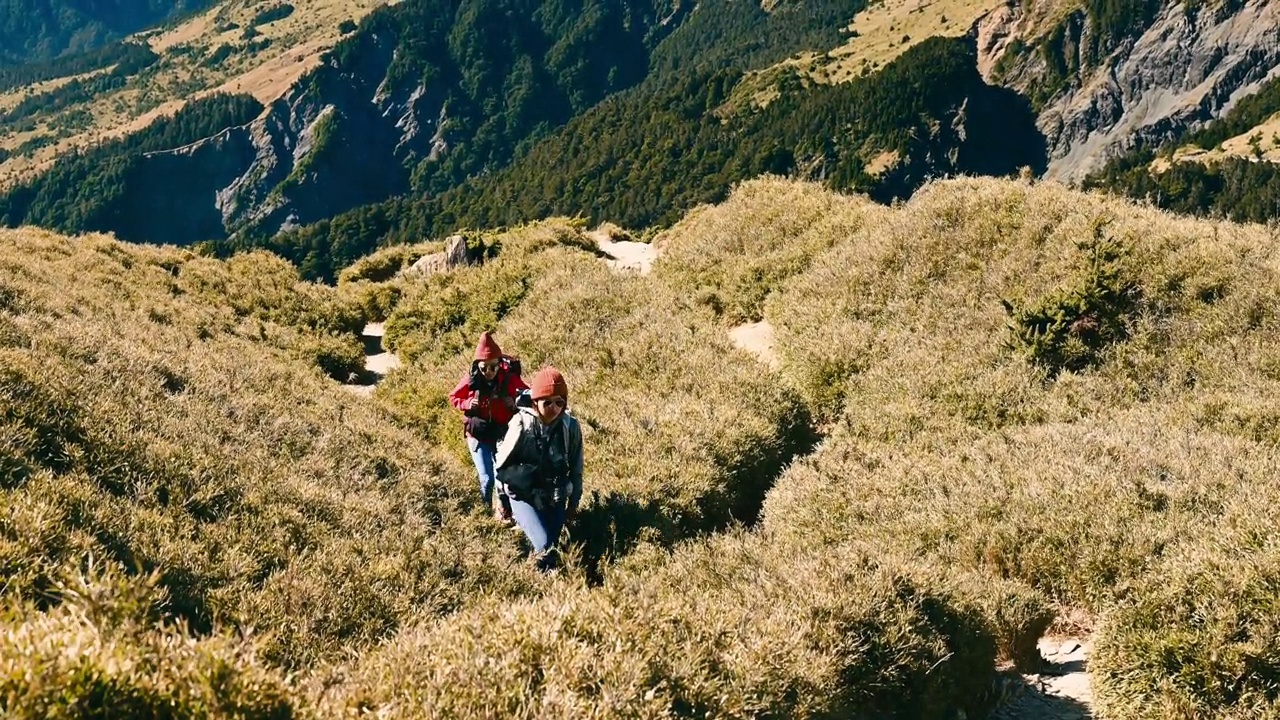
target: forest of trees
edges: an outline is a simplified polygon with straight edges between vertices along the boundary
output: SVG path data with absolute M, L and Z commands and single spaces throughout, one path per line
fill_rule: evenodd
M 382 245 L 434 236 L 458 227 L 510 224 L 551 214 L 581 214 L 637 227 L 667 224 L 694 204 L 721 199 L 734 182 L 767 172 L 803 176 L 885 200 L 908 195 L 929 177 L 954 172 L 1010 173 L 1022 165 L 1043 166 L 1044 148 L 1025 99 L 982 83 L 969 40 L 932 39 L 914 47 L 882 71 L 850 83 L 816 86 L 794 74 L 779 78 L 780 96 L 763 109 L 727 102 L 745 71 L 768 66 L 803 49 L 837 46 L 846 23 L 867 0 L 822 0 L 810 6 L 782 3 L 767 13 L 758 3 L 690 2 L 640 4 L 611 0 L 409 0 L 374 12 L 334 48 L 325 67 L 302 82 L 301 93 L 323 103 L 340 76 L 367 75 L 389 89 L 423 86 L 441 93 L 448 151 L 438 154 L 421 148 L 397 156 L 397 162 L 359 165 L 343 154 L 366 133 L 359 115 L 333 116 L 328 133 L 314 133 L 312 151 L 275 191 L 309 193 L 324 173 L 377 174 L 361 184 L 388 198 L 278 235 L 278 223 L 225 228 L 218 225 L 176 229 L 138 222 L 137 211 L 162 184 L 137 178 L 140 153 L 186 144 L 252 117 L 257 104 L 219 100 L 174 121 L 199 131 L 153 131 L 61 160 L 50 173 L 0 198 L 0 219 L 9 224 L 32 222 L 68 231 L 114 230 L 123 238 L 164 242 L 204 240 L 218 252 L 266 246 L 297 263 L 309 278 L 332 278 L 338 268 Z M 895 153 L 898 160 L 882 172 L 868 173 L 865 164 L 881 153 Z
M 701 158 L 709 162 L 732 145 L 713 117 L 693 117 L 714 109 L 743 70 L 771 64 L 805 48 L 838 45 L 843 27 L 867 0 L 823 0 L 810 7 L 783 3 L 768 13 L 757 4 L 728 1 L 638 4 L 614 0 L 409 0 L 374 12 L 331 51 L 326 67 L 303 81 L 302 94 L 323 102 L 338 84 L 336 78 L 364 73 L 390 49 L 390 66 L 373 68 L 373 76 L 385 88 L 424 86 L 443 93 L 448 151 L 436 155 L 422 148 L 397 156 L 397 163 L 353 164 L 343 146 L 369 138 L 360 114 L 333 118 L 334 132 L 317 134 L 311 153 L 276 191 L 310 193 L 301 184 L 308 173 L 371 173 L 361 185 L 383 193 L 379 198 L 404 196 L 391 205 L 420 208 L 446 197 L 471 197 L 454 189 L 483 183 L 605 99 L 635 88 L 634 93 L 583 129 L 619 124 L 610 112 L 639 113 L 644 120 L 623 120 L 622 132 L 646 132 L 661 122 L 649 113 L 667 113 L 669 101 L 686 105 L 690 91 L 700 105 L 679 109 L 681 143 L 698 132 L 717 136 L 697 141 Z M 0 201 L 10 222 L 47 222 L 68 230 L 111 229 L 129 237 L 124 221 L 137 188 L 128 192 L 69 182 L 86 172 L 82 155 Z M 96 76 L 25 101 L 9 113 L 11 122 L 59 106 L 138 68 L 147 58 L 139 53 L 112 73 Z M 753 159 L 746 148 L 736 151 L 738 167 L 723 168 L 703 184 L 719 189 L 751 168 L 780 169 L 789 166 L 776 153 Z M 87 154 L 101 168 L 134 168 L 142 144 L 110 143 Z M 264 244 L 274 230 L 239 226 L 237 245 Z M 185 241 L 162 231 L 159 236 L 133 238 L 167 243 Z M 678 205 L 690 192 L 678 187 L 668 193 Z M 472 200 L 448 200 L 471 215 Z M 346 252 L 323 252 L 336 263 Z M 328 276 L 329 260 L 313 275 Z M 363 238 L 355 245 L 363 247 L 379 238 Z M 75 222 L 92 219 L 91 226 L 75 227 Z
M 1085 180 L 1085 186 L 1149 201 L 1162 208 L 1190 214 L 1220 217 L 1242 222 L 1269 222 L 1280 217 L 1280 166 L 1261 159 L 1263 138 L 1259 134 L 1254 144 L 1255 157 L 1228 157 L 1206 162 L 1195 161 L 1173 162 L 1160 171 L 1152 170 L 1152 163 L 1159 155 L 1170 159 L 1176 147 L 1188 144 L 1207 150 L 1218 148 L 1222 142 L 1242 134 L 1280 112 L 1280 81 L 1280 77 L 1264 84 L 1257 92 L 1242 99 L 1224 116 L 1160 149 L 1139 148 L 1112 160 L 1101 170 Z
M 210 136 L 228 127 L 246 123 L 262 111 L 262 105 L 249 95 L 213 95 L 190 103 L 172 117 L 159 120 L 144 130 L 82 152 L 76 152 L 61 156 L 47 173 L 0 196 L 0 224 L 11 226 L 33 224 L 68 233 L 88 231 L 115 231 L 130 240 L 133 225 L 148 220 L 126 209 L 133 204 L 125 202 L 135 190 L 134 181 L 144 153 L 176 148 Z
M 26 96 L 14 107 L 8 111 L 0 114 L 0 125 L 16 123 L 39 114 L 51 114 L 91 99 L 98 95 L 124 86 L 129 78 L 154 64 L 159 58 L 147 45 L 138 43 L 121 43 L 118 50 L 110 55 L 113 65 L 109 71 L 70 81 L 50 91 Z
M 118 41 L 87 51 L 62 56 L 52 60 L 34 62 L 10 66 L 0 64 L 0 92 L 6 92 L 15 88 L 48 80 L 80 74 L 101 69 L 120 62 L 127 62 L 139 53 L 140 45 L 135 42 Z
M 1102 171 L 1087 179 L 1085 186 L 1149 201 L 1161 208 L 1189 214 L 1224 218 L 1239 222 L 1270 222 L 1280 217 L 1280 167 L 1274 163 L 1234 157 L 1206 162 L 1189 161 L 1172 163 L 1168 168 L 1155 173 L 1149 166 L 1156 153 L 1148 151 L 1132 154 L 1112 162 Z

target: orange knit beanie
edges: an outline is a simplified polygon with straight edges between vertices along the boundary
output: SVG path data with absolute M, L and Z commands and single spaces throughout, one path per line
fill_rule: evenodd
M 553 367 L 544 367 L 535 374 L 530 385 L 530 398 L 535 400 L 559 396 L 567 402 L 568 398 L 567 382 L 561 372 Z

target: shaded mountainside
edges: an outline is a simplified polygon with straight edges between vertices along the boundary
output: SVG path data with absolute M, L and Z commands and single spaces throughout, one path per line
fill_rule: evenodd
M 511 224 L 552 214 L 583 215 L 594 221 L 608 219 L 633 227 L 670 224 L 685 208 L 722 199 L 733 184 L 763 173 L 802 175 L 841 189 L 858 188 L 883 201 L 906 197 L 929 178 L 958 173 L 1010 174 L 1025 166 L 1041 168 L 1045 152 L 1028 105 L 1015 93 L 985 84 L 975 70 L 973 49 L 967 41 L 934 39 L 910 50 L 882 72 L 844 85 L 796 88 L 762 109 L 722 118 L 717 112 L 737 78 L 730 74 L 695 76 L 659 92 L 642 88 L 608 100 L 570 123 L 563 131 L 536 146 L 507 169 L 466 184 L 441 196 L 369 206 L 268 240 L 265 246 L 298 263 L 309 277 L 328 277 L 338 267 L 384 243 L 409 242 L 460 226 L 482 227 Z M 899 159 L 885 170 L 871 167 L 873 159 L 890 152 Z M 262 242 L 249 237 L 229 246 L 246 247 Z
M 212 4 L 214 0 L 111 0 L 89 3 L 70 0 L 0 0 L 0 65 L 48 61 L 64 54 L 88 51 L 129 34 L 144 29 L 186 13 L 202 9 Z
M 717 107 L 743 70 L 774 63 L 804 48 L 836 45 L 840 27 L 864 6 L 860 0 L 784 3 L 766 10 L 751 4 L 731 3 L 646 9 L 604 0 L 544 4 L 479 0 L 453 4 L 416 0 L 376 12 L 313 73 L 254 122 L 169 153 L 150 153 L 141 162 L 130 195 L 149 197 L 174 215 L 170 230 L 148 223 L 81 228 L 38 214 L 8 213 L 8 223 L 40 223 L 64 230 L 115 230 L 127 239 L 183 243 L 232 236 L 234 246 L 262 245 L 281 231 L 325 220 L 350 208 L 400 195 L 430 201 L 499 171 L 555 133 L 554 143 L 582 144 L 572 136 L 584 129 L 598 133 L 585 141 L 642 143 L 654 117 L 679 102 L 677 134 L 696 156 L 710 159 L 737 152 L 739 159 L 704 188 L 676 188 L 673 201 L 628 218 L 637 224 L 672 217 L 692 202 L 723 196 L 729 184 L 764 170 L 789 172 L 806 162 L 807 175 L 836 177 L 843 188 L 874 155 L 902 146 L 904 160 L 883 185 L 908 188 L 926 176 L 977 168 L 987 161 L 957 161 L 958 155 L 992 157 L 992 153 L 959 150 L 963 135 L 982 135 L 972 117 L 999 117 L 988 99 L 977 99 L 966 116 L 963 96 L 980 84 L 971 72 L 958 80 L 961 92 L 913 81 L 901 89 L 855 90 L 840 101 L 795 81 L 776 110 L 730 118 L 729 131 L 716 130 L 723 114 Z M 813 105 L 817 121 L 792 128 L 759 158 L 732 149 L 733 138 L 770 133 L 785 109 Z M 843 127 L 835 109 L 855 96 L 878 104 L 881 94 L 898 126 Z M 380 239 L 361 237 L 354 251 L 327 251 L 307 268 L 308 275 L 327 277 Z M 690 169 L 674 162 L 640 181 L 616 185 L 617 193 L 647 193 L 654 183 Z M 649 149 L 601 147 L 576 150 L 571 156 L 589 162 L 602 153 L 624 152 L 649 165 Z M 563 203 L 566 211 L 601 212 L 583 193 L 570 193 Z M 631 94 L 587 121 L 585 112 L 599 101 L 631 86 Z M 45 178 L 32 183 L 28 192 L 50 195 L 69 192 Z M 476 216 L 470 198 L 440 217 Z M 938 73 L 960 72 L 948 59 Z M 823 138 L 848 135 L 839 148 Z M 171 198 L 203 199 L 190 207 Z M 580 124 L 554 133 L 576 117 Z M 397 214 L 400 203 L 378 211 Z M 168 188 L 170 200 L 154 194 Z M 220 215 L 221 229 L 208 219 Z M 453 192 L 471 198 L 478 191 Z
M 178 219 L 176 226 L 201 228 L 202 236 L 165 232 L 129 233 L 117 226 L 83 228 L 54 223 L 39 215 L 10 215 L 10 223 L 31 222 L 68 230 L 118 230 L 128 239 L 175 242 L 211 239 L 239 230 L 269 236 L 282 229 L 326 218 L 349 208 L 405 192 L 439 194 L 471 177 L 504 167 L 517 152 L 607 96 L 652 76 L 696 71 L 700 66 L 735 67 L 747 62 L 772 63 L 809 44 L 835 42 L 840 24 L 862 7 L 862 0 L 838 0 L 776 8 L 773 13 L 742 3 L 724 3 L 724 7 L 646 6 L 607 0 L 532 2 L 528 0 L 411 0 L 369 15 L 354 35 L 336 47 L 321 66 L 252 124 L 209 139 L 208 145 L 149 155 L 141 165 L 141 188 L 172 188 L 178 196 L 204 198 L 186 212 L 200 220 Z M 37 193 L 71 193 L 71 189 L 36 179 Z M 205 219 L 216 210 L 222 217 L 222 229 L 206 230 Z
M 128 240 L 185 244 L 207 241 L 220 253 L 265 246 L 298 263 L 307 277 L 332 279 L 340 268 L 381 245 L 439 236 L 460 227 L 508 224 L 565 212 L 637 226 L 668 223 L 699 202 L 722 200 L 732 184 L 767 171 L 817 181 L 884 200 L 908 196 L 928 178 L 959 174 L 1008 174 L 1022 168 L 1072 182 L 1128 149 L 1159 145 L 1204 125 L 1259 88 L 1280 60 L 1280 9 L 1259 0 L 1212 0 L 1186 4 L 1155 0 L 1077 0 L 999 5 L 978 19 L 965 38 L 901 38 L 906 50 L 886 65 L 832 86 L 788 64 L 795 54 L 852 42 L 840 28 L 866 8 L 863 0 L 799 0 L 765 6 L 738 2 L 629 4 L 615 0 L 411 0 L 373 12 L 311 73 L 254 119 L 179 148 L 152 150 L 136 159 L 128 142 L 98 156 L 108 166 L 130 165 L 126 189 L 114 191 L 90 225 L 39 208 L 87 202 L 56 170 L 8 193 L 0 214 L 9 225 L 32 223 L 68 231 L 114 231 Z M 49 198 L 24 210 L 11 199 L 25 195 Z

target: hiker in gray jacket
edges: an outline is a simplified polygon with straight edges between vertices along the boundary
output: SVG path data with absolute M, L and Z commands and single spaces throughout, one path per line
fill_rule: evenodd
M 498 477 L 510 499 L 513 517 L 530 541 L 539 569 L 552 569 L 558 562 L 557 543 L 565 522 L 575 515 L 582 495 L 583 451 L 581 427 L 567 409 L 568 384 L 556 368 L 546 367 L 536 373 L 529 388 L 533 407 L 521 407 L 510 423 L 495 460 Z

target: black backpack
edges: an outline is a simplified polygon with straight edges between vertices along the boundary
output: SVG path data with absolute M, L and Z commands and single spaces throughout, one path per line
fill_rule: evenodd
M 557 428 L 564 445 L 563 463 L 553 463 L 550 457 L 549 446 L 550 438 L 544 433 L 538 433 L 533 439 L 536 462 L 523 462 L 507 465 L 497 471 L 498 479 L 516 499 L 527 499 L 540 492 L 558 490 L 560 483 L 556 482 L 568 475 L 568 460 L 569 450 L 567 424 L 563 419 Z

